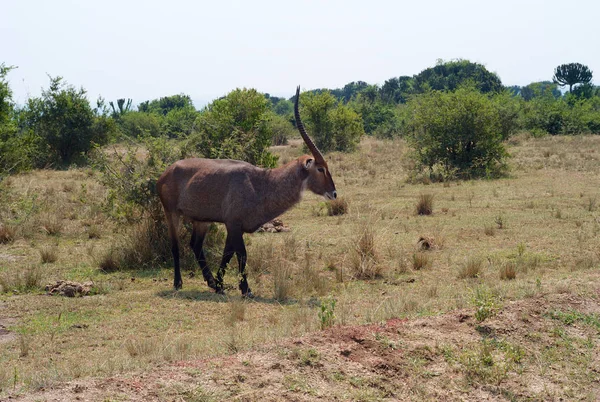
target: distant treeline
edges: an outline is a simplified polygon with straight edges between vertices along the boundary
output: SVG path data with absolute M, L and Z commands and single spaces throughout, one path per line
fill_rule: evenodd
M 177 94 L 143 102 L 134 109 L 131 99 L 119 99 L 107 102 L 101 98 L 92 106 L 83 88 L 78 89 L 68 84 L 60 77 L 51 78 L 49 87 L 38 97 L 30 98 L 24 106 L 18 107 L 14 104 L 7 76 L 14 67 L 0 64 L 0 171 L 5 174 L 37 167 L 63 167 L 72 164 L 86 164 L 93 147 L 128 138 L 135 140 L 162 138 L 179 141 L 186 154 L 217 158 L 232 158 L 243 159 L 262 166 L 274 166 L 277 160 L 268 150 L 269 145 L 285 144 L 290 136 L 296 135 L 292 100 L 263 94 L 254 89 L 237 89 L 211 103 L 201 110 L 196 110 L 189 95 Z M 600 89 L 591 84 L 592 73 L 587 66 L 575 63 L 558 66 L 548 80 L 523 86 L 505 87 L 497 75 L 487 70 L 483 65 L 465 60 L 444 61 L 413 76 L 392 77 L 380 85 L 357 81 L 336 89 L 315 89 L 302 93 L 301 111 L 312 136 L 323 151 L 353 151 L 363 134 L 384 138 L 405 137 L 413 140 L 415 146 L 430 133 L 432 125 L 451 128 L 463 101 L 470 105 L 472 117 L 462 116 L 461 133 L 476 132 L 475 118 L 481 110 L 489 108 L 492 130 L 500 142 L 519 130 L 526 130 L 534 135 L 600 133 Z M 470 139 L 460 146 L 468 148 L 470 156 L 477 147 Z M 433 114 L 425 113 L 423 107 L 445 107 Z M 435 119 L 446 116 L 447 121 L 427 122 L 424 118 Z M 449 103 L 444 97 L 456 93 L 458 97 Z M 559 87 L 570 88 L 563 95 Z M 424 164 L 431 168 L 433 160 Z

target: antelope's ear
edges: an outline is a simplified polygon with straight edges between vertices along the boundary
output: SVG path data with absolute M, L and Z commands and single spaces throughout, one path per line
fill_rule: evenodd
M 305 170 L 309 170 L 312 166 L 314 162 L 314 159 L 310 158 L 308 158 L 304 161 L 303 166 L 303 167 Z

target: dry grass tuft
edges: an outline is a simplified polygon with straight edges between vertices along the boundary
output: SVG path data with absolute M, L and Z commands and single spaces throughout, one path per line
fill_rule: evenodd
M 0 244 L 5 244 L 13 242 L 15 238 L 15 230 L 12 226 L 0 224 Z
M 41 271 L 37 266 L 33 265 L 22 270 L 4 271 L 0 276 L 0 290 L 3 292 L 18 292 L 16 293 L 35 291 L 40 290 L 42 287 L 43 276 Z
M 344 198 L 340 197 L 333 200 L 327 201 L 327 212 L 328 216 L 334 216 L 343 215 L 347 213 L 348 209 L 348 202 Z
M 420 270 L 429 267 L 431 264 L 431 259 L 429 255 L 429 254 L 420 251 L 418 252 L 413 253 L 412 258 L 412 266 L 414 270 Z
M 230 314 L 226 317 L 227 324 L 232 325 L 238 322 L 244 321 L 246 313 L 246 303 L 241 299 L 239 298 L 229 299 Z
M 120 255 L 120 251 L 114 248 L 110 248 L 104 255 L 99 262 L 99 268 L 104 272 L 108 273 L 117 271 L 120 269 L 120 265 L 122 258 Z
M 419 198 L 416 205 L 416 211 L 417 215 L 431 215 L 433 212 L 433 200 L 434 198 L 433 194 L 426 193 L 424 194 L 420 194 Z
M 485 225 L 484 228 L 484 232 L 486 236 L 495 236 L 495 228 L 491 225 Z
M 42 247 L 39 251 L 41 262 L 42 264 L 53 263 L 57 261 L 58 257 L 57 249 L 54 247 L 48 246 L 44 246 L 46 247 Z
M 369 227 L 365 227 L 360 236 L 356 241 L 350 260 L 351 272 L 352 276 L 356 279 L 373 279 L 381 276 L 383 267 L 379 262 L 379 258 L 376 250 L 375 241 L 375 235 L 373 230 Z
M 465 264 L 461 268 L 458 275 L 459 279 L 471 278 L 475 278 L 479 277 L 482 271 L 483 264 L 483 260 L 480 258 L 474 257 L 476 258 L 469 258 Z
M 91 225 L 88 230 L 88 238 L 91 239 L 100 239 L 101 237 L 101 231 L 99 226 L 97 225 Z
M 501 266 L 499 274 L 501 280 L 512 280 L 516 278 L 516 264 L 513 262 L 506 262 Z
M 289 299 L 293 285 L 292 276 L 293 270 L 291 265 L 288 261 L 284 260 L 280 260 L 279 266 L 274 271 L 272 275 L 273 279 L 273 297 L 278 301 L 283 302 Z
M 41 222 L 41 227 L 46 234 L 50 236 L 56 236 L 60 235 L 63 229 L 63 225 L 62 221 L 58 216 L 54 215 L 47 215 Z

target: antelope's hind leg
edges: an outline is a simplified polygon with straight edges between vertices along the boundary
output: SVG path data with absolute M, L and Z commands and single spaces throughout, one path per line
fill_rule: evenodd
M 247 254 L 243 238 L 243 233 L 240 227 L 235 229 L 236 230 L 232 230 L 232 244 L 236 254 L 238 260 L 240 277 L 239 288 L 243 296 L 247 298 L 253 298 L 254 296 L 248 285 L 247 276 L 246 270 L 245 270 L 247 258 Z
M 180 268 L 179 243 L 178 229 L 179 223 L 179 216 L 175 213 L 167 213 L 166 216 L 168 227 L 169 236 L 171 241 L 171 248 L 174 264 L 174 287 L 177 291 L 182 288 L 182 280 Z
M 203 277 L 211 289 L 216 289 L 216 283 L 212 273 L 206 262 L 205 256 L 203 252 L 203 243 L 211 223 L 192 221 L 193 229 L 190 245 L 194 253 L 197 262 L 202 270 Z

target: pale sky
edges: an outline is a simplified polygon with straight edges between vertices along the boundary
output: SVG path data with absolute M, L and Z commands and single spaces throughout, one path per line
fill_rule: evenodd
M 135 104 L 145 100 L 181 93 L 190 94 L 197 108 L 237 87 L 249 87 L 278 96 L 292 96 L 298 84 L 304 89 L 342 87 L 348 82 L 360 80 L 381 85 L 386 79 L 403 75 L 413 75 L 436 64 L 436 60 L 466 59 L 484 64 L 489 70 L 498 73 L 504 85 L 525 85 L 533 81 L 550 80 L 556 65 L 573 62 L 583 63 L 596 73 L 594 83 L 600 83 L 600 35 L 598 29 L 600 2 L 592 0 L 487 0 L 382 1 L 378 0 L 312 1 L 256 0 L 247 1 L 129 0 L 80 1 L 68 0 L 0 0 L 0 62 L 19 67 L 8 75 L 16 102 L 21 104 L 30 96 L 38 96 L 50 84 L 47 75 L 61 76 L 72 85 L 85 88 L 92 102 L 100 95 L 109 100 L 132 98 Z

